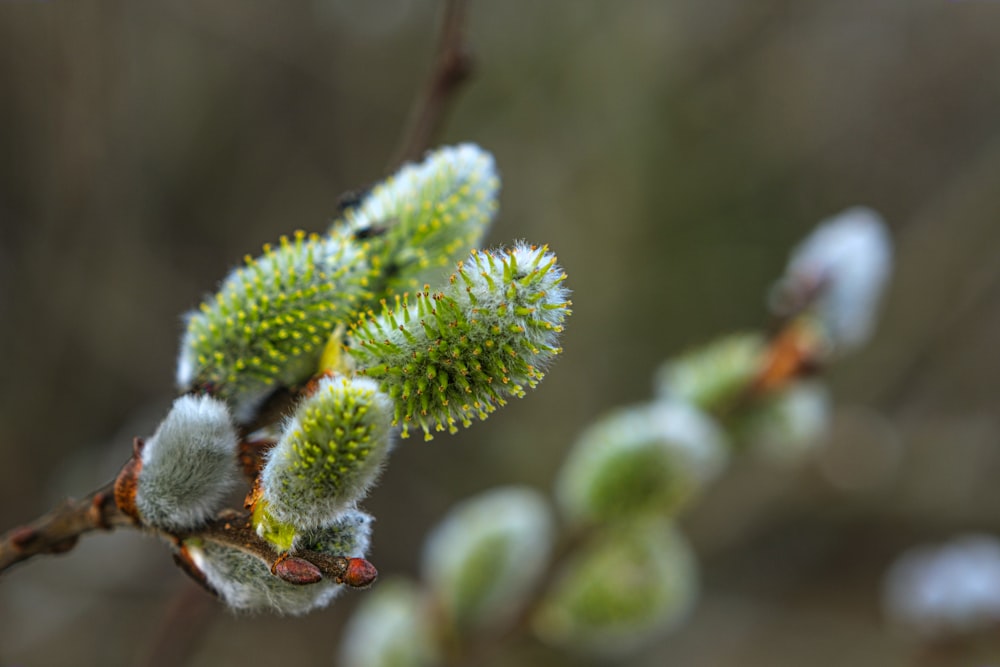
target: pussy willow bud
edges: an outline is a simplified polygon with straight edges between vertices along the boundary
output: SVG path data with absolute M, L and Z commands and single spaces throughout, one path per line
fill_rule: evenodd
M 666 522 L 657 520 L 611 524 L 594 540 L 580 549 L 557 576 L 554 586 L 548 591 L 532 622 L 536 634 L 548 643 L 589 654 L 618 654 L 634 649 L 672 629 L 686 617 L 693 605 L 697 591 L 697 571 L 695 559 L 685 539 Z
M 733 424 L 734 439 L 754 453 L 772 461 L 793 463 L 801 459 L 823 441 L 830 428 L 832 407 L 828 389 L 820 381 L 799 381 L 779 391 L 762 398 L 747 408 Z
M 472 627 L 488 625 L 504 619 L 535 586 L 546 565 L 551 548 L 553 524 L 548 504 L 536 491 L 522 487 L 505 487 L 486 492 L 457 504 L 430 534 L 425 545 L 422 563 L 424 577 L 451 624 L 459 631 Z
M 747 391 L 762 368 L 767 348 L 762 337 L 756 334 L 736 334 L 717 340 L 670 360 L 661 367 L 656 378 L 658 394 L 673 400 L 686 401 L 707 412 L 712 412 L 725 409 L 739 399 L 742 393 Z
M 543 370 L 561 350 L 558 345 L 565 318 L 570 314 L 568 290 L 562 285 L 565 275 L 548 249 L 519 244 L 507 251 L 475 251 L 459 268 L 444 292 L 421 292 L 412 297 L 397 297 L 393 306 L 384 305 L 381 314 L 359 322 L 348 336 L 347 346 L 361 373 L 377 380 L 395 402 L 395 423 L 401 424 L 405 438 L 412 422 L 418 424 L 429 440 L 431 429 L 455 431 L 457 421 L 468 427 L 475 416 L 484 419 L 510 396 L 523 396 L 526 388 L 534 387 L 543 376 Z
M 422 163 L 406 165 L 386 181 L 375 186 L 357 206 L 347 210 L 343 219 L 334 224 L 334 230 L 350 229 L 364 246 L 367 255 L 379 272 L 372 288 L 378 298 L 406 290 L 413 291 L 428 283 L 434 285 L 442 281 L 457 261 L 479 245 L 496 212 L 499 181 L 493 156 L 474 144 L 462 144 L 454 147 L 444 147 L 429 153 Z
M 392 400 L 378 389 L 377 383 L 370 379 L 335 376 L 321 379 L 313 394 L 302 400 L 285 426 L 279 443 L 270 451 L 260 478 L 261 494 L 254 509 L 254 521 L 259 533 L 280 548 L 287 549 L 296 532 L 323 527 L 362 498 L 377 476 L 391 446 Z
M 298 232 L 292 240 L 283 237 L 277 248 L 265 247 L 265 253 L 233 271 L 221 284 L 219 291 L 189 315 L 178 362 L 177 381 L 182 391 L 197 388 L 229 402 L 239 422 L 249 421 L 258 405 L 277 388 L 304 382 L 316 372 L 321 353 L 335 325 L 342 319 L 350 319 L 367 292 L 366 287 L 371 271 L 359 245 L 346 233 L 319 238 Z
M 828 337 L 834 354 L 849 351 L 865 343 L 870 336 L 877 310 L 892 268 L 892 243 L 884 221 L 876 212 L 864 207 L 854 207 L 823 221 L 816 230 L 793 250 L 785 275 L 775 287 L 771 296 L 771 307 L 778 315 L 789 316 L 803 311 L 815 317 Z
M 891 567 L 883 584 L 883 602 L 884 610 L 892 624 L 916 639 L 925 640 L 969 639 L 970 635 L 993 636 L 1000 619 L 1000 542 L 994 534 L 967 534 L 959 536 L 944 544 L 919 546 L 904 553 Z
M 214 515 L 238 480 L 237 437 L 226 404 L 208 397 L 183 396 L 176 400 L 167 416 L 141 450 L 141 463 L 135 487 L 135 507 L 144 523 L 170 530 L 177 530 L 195 527 Z
M 428 612 L 424 607 L 418 589 L 412 582 L 402 579 L 383 581 L 375 590 L 365 595 L 344 630 L 339 652 L 340 658 L 339 664 L 345 667 L 428 667 L 436 663 Z
M 345 586 L 328 579 L 305 585 L 291 583 L 271 573 L 269 565 L 257 557 L 239 550 L 212 542 L 194 539 L 185 543 L 184 547 L 195 565 L 209 584 L 230 607 L 236 610 L 252 612 L 268 610 L 282 614 L 299 615 L 327 606 Z M 348 511 L 340 519 L 321 531 L 314 531 L 302 547 L 332 555 L 362 558 L 370 545 L 371 517 L 360 512 Z M 317 548 L 328 544 L 333 550 Z
M 624 518 L 643 513 L 674 514 L 720 473 L 727 459 L 725 437 L 712 419 L 687 403 L 663 400 L 646 405 L 618 410 L 596 422 L 583 433 L 570 453 L 557 478 L 556 495 L 567 516 L 574 520 L 595 521 Z

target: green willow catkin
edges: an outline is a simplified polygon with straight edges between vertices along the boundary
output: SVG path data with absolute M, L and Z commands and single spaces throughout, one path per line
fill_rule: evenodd
M 381 314 L 359 321 L 348 335 L 347 346 L 361 373 L 378 381 L 395 402 L 395 423 L 400 424 L 405 438 L 414 421 L 430 440 L 430 430 L 457 430 L 456 421 L 467 427 L 474 417 L 484 419 L 510 396 L 522 397 L 526 388 L 533 388 L 544 375 L 544 370 L 561 349 L 558 344 L 565 318 L 571 313 L 568 289 L 562 285 L 565 275 L 548 249 L 519 243 L 509 250 L 473 251 L 442 292 L 422 291 L 413 296 L 396 297 L 393 308 L 384 302 Z
M 277 248 L 265 247 L 265 254 L 255 259 L 247 258 L 246 265 L 233 271 L 223 282 L 218 292 L 201 305 L 200 310 L 191 314 L 182 340 L 177 379 L 182 392 L 193 389 L 205 391 L 229 402 L 239 423 L 249 421 L 257 407 L 275 388 L 303 382 L 314 374 L 324 347 L 337 322 L 351 317 L 365 293 L 372 272 L 360 247 L 346 234 L 323 237 L 297 232 L 293 240 L 283 237 Z
M 657 517 L 640 520 L 610 524 L 577 550 L 557 573 L 533 617 L 533 628 L 538 636 L 548 643 L 572 650 L 608 656 L 629 651 L 680 624 L 691 610 L 696 599 L 698 586 L 697 563 L 687 540 L 668 522 Z
M 335 376 L 322 379 L 313 394 L 303 400 L 285 426 L 279 442 L 270 452 L 260 477 L 261 495 L 254 509 L 254 522 L 260 535 L 282 549 L 288 549 L 299 532 L 323 527 L 363 497 L 377 476 L 392 444 L 392 402 L 371 379 Z
M 493 489 L 456 504 L 429 534 L 425 543 L 422 564 L 424 578 L 440 608 L 440 613 L 454 629 L 460 632 L 497 624 L 507 619 L 524 601 L 539 582 L 549 558 L 554 537 L 554 523 L 548 501 L 531 488 L 510 486 Z
M 345 667 L 429 667 L 440 663 L 433 640 L 433 618 L 417 586 L 411 580 L 396 578 L 382 582 L 362 598 L 344 630 L 338 651 L 340 666 Z
M 435 150 L 420 164 L 410 164 L 376 187 L 323 237 L 298 232 L 293 240 L 283 237 L 277 248 L 266 246 L 263 256 L 246 259 L 246 265 L 231 272 L 215 294 L 189 315 L 178 362 L 177 381 L 181 391 L 199 390 L 229 402 L 239 424 L 250 423 L 261 403 L 278 388 L 300 384 L 316 373 L 323 351 L 338 323 L 346 324 L 390 294 L 440 280 L 456 260 L 478 245 L 496 212 L 499 183 L 492 155 L 476 146 L 465 144 Z
M 444 280 L 456 262 L 478 246 L 496 213 L 499 181 L 493 156 L 476 145 L 462 144 L 433 151 L 420 163 L 406 165 L 390 178 L 374 187 L 357 206 L 348 209 L 342 219 L 334 223 L 333 230 L 349 229 L 364 247 L 365 254 L 377 271 L 372 287 L 376 300 L 407 290 L 417 290 L 425 284 L 436 284 Z
M 762 370 L 766 361 L 767 344 L 763 336 L 757 333 L 740 333 L 729 335 L 689 351 L 663 364 L 656 374 L 657 393 L 671 400 L 686 401 L 709 413 L 729 412 L 745 395 L 747 389 Z
M 654 513 L 673 515 L 695 498 L 707 484 L 720 474 L 726 463 L 728 451 L 725 434 L 711 417 L 689 404 L 676 401 L 660 400 L 649 404 L 619 409 L 592 424 L 580 437 L 560 469 L 556 485 L 557 497 L 565 515 L 575 521 L 622 520 L 636 515 Z

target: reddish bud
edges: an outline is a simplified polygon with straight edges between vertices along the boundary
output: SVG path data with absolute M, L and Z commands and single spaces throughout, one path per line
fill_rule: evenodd
M 371 563 L 362 558 L 350 558 L 344 573 L 339 579 L 340 583 L 356 588 L 363 588 L 371 585 L 377 577 L 377 570 Z
M 296 585 L 306 585 L 316 583 L 322 580 L 322 574 L 319 568 L 312 563 L 304 559 L 292 556 L 280 558 L 272 567 L 272 573 L 287 582 Z

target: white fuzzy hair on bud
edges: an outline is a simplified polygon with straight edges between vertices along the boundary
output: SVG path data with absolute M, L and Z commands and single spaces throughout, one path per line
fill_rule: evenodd
M 362 498 L 377 477 L 392 445 L 392 400 L 380 390 L 376 382 L 367 378 L 332 376 L 321 380 L 313 393 L 302 401 L 284 427 L 282 437 L 270 453 L 261 475 L 262 502 L 257 511 L 258 529 L 263 533 L 269 532 L 271 524 L 294 526 L 298 531 L 323 527 Z
M 722 471 L 728 456 L 725 435 L 713 419 L 697 408 L 685 402 L 663 399 L 652 403 L 618 410 L 597 421 L 584 432 L 564 463 L 557 480 L 556 495 L 565 514 L 575 521 L 620 519 L 648 512 L 675 513 L 689 502 Z
M 329 579 L 306 585 L 292 584 L 272 574 L 267 564 L 258 557 L 230 547 L 206 541 L 184 545 L 192 560 L 209 584 L 233 610 L 249 612 L 271 611 L 281 614 L 297 616 L 327 606 L 346 587 Z M 344 513 L 339 520 L 321 530 L 312 531 L 302 542 L 301 547 L 337 556 L 363 558 L 369 546 L 372 518 L 364 513 L 352 510 Z
M 875 211 L 864 207 L 854 207 L 823 221 L 812 233 L 793 250 L 785 275 L 772 291 L 771 307 L 779 316 L 793 313 L 811 305 L 835 349 L 841 351 L 854 349 L 865 343 L 870 337 L 876 312 L 892 268 L 892 243 L 884 221 Z
M 500 181 L 493 156 L 477 145 L 468 143 L 436 149 L 428 153 L 423 161 L 405 165 L 395 174 L 373 188 L 356 207 L 350 208 L 343 219 L 335 223 L 335 228 L 346 227 L 363 239 L 367 256 L 391 274 L 376 282 L 375 291 L 379 296 L 420 289 L 424 284 L 436 284 L 446 278 L 454 262 L 479 245 L 496 212 Z
M 226 405 L 221 401 L 209 397 L 182 396 L 175 401 L 170 411 L 153 436 L 146 441 L 141 453 L 142 466 L 138 476 L 136 494 L 136 507 L 143 520 L 150 525 L 175 530 L 195 527 L 211 517 L 220 507 L 226 495 L 238 481 L 237 452 L 237 436 Z
M 924 639 L 940 639 L 976 632 L 993 632 L 1000 621 L 1000 541 L 993 535 L 972 534 L 961 536 L 944 545 L 917 547 L 903 554 L 892 566 L 884 583 L 883 604 L 890 621 L 903 630 Z

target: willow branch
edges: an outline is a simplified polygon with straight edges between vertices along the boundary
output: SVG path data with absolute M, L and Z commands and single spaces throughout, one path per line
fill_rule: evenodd
M 180 532 L 172 532 L 138 524 L 115 505 L 112 483 L 82 499 L 68 499 L 47 514 L 28 524 L 12 529 L 0 537 L 0 573 L 18 563 L 43 554 L 58 554 L 70 551 L 84 534 L 97 530 L 109 531 L 118 528 L 142 529 L 171 541 L 178 547 L 179 564 L 197 581 L 207 587 L 204 579 L 186 556 L 182 543 L 187 540 L 202 540 L 233 548 L 258 557 L 274 570 L 282 562 L 307 568 L 316 578 L 291 583 L 313 583 L 322 578 L 354 586 L 367 586 L 374 578 L 374 567 L 366 571 L 370 576 L 359 580 L 348 573 L 353 562 L 362 560 L 307 550 L 296 551 L 293 556 L 276 550 L 270 543 L 258 536 L 251 523 L 250 514 L 244 511 L 225 510 L 215 519 L 196 529 Z
M 112 484 L 108 484 L 82 499 L 67 499 L 48 513 L 30 523 L 13 529 L 0 536 L 0 574 L 14 565 L 38 555 L 63 553 L 73 548 L 81 535 L 98 530 L 111 530 L 118 527 L 131 525 L 131 519 L 118 510 L 113 498 Z
M 272 567 L 288 558 L 287 554 L 275 549 L 270 543 L 259 537 L 252 525 L 250 514 L 244 511 L 226 510 L 220 514 L 218 518 L 197 529 L 168 535 L 177 541 L 197 539 L 236 549 L 257 557 Z M 323 577 L 341 583 L 352 559 L 309 550 L 296 550 L 293 557 L 316 566 Z
M 249 516 L 241 513 L 230 514 L 196 531 L 182 534 L 170 534 L 155 528 L 139 526 L 115 505 L 112 483 L 81 499 L 68 499 L 44 516 L 0 535 L 0 574 L 16 564 L 42 554 L 59 554 L 71 550 L 83 534 L 99 530 L 107 531 L 122 527 L 139 528 L 155 533 L 179 545 L 185 539 L 198 537 L 236 548 L 260 557 L 274 568 L 286 555 L 279 554 L 250 528 Z M 402 162 L 415 159 L 428 149 L 442 126 L 455 93 L 471 74 L 472 61 L 465 34 L 467 0 L 446 0 L 435 62 L 422 94 L 415 101 L 406 131 L 396 152 L 389 164 L 393 167 Z M 295 553 L 295 559 L 304 560 L 317 567 L 324 577 L 342 581 L 352 560 L 315 552 Z M 245 469 L 252 470 L 259 461 L 259 452 L 245 446 L 240 455 Z M 287 392 L 276 397 L 266 406 L 279 414 L 295 396 Z M 272 410 L 261 410 L 257 423 L 273 422 Z M 189 574 L 204 583 L 188 565 L 182 562 Z
M 443 125 L 450 105 L 457 91 L 469 78 L 472 72 L 473 61 L 466 37 L 467 0 L 446 0 L 443 18 L 439 34 L 436 59 L 423 91 L 416 99 L 408 120 L 407 127 L 398 147 L 387 166 L 389 171 L 393 171 L 401 163 L 418 159 L 429 147 Z

